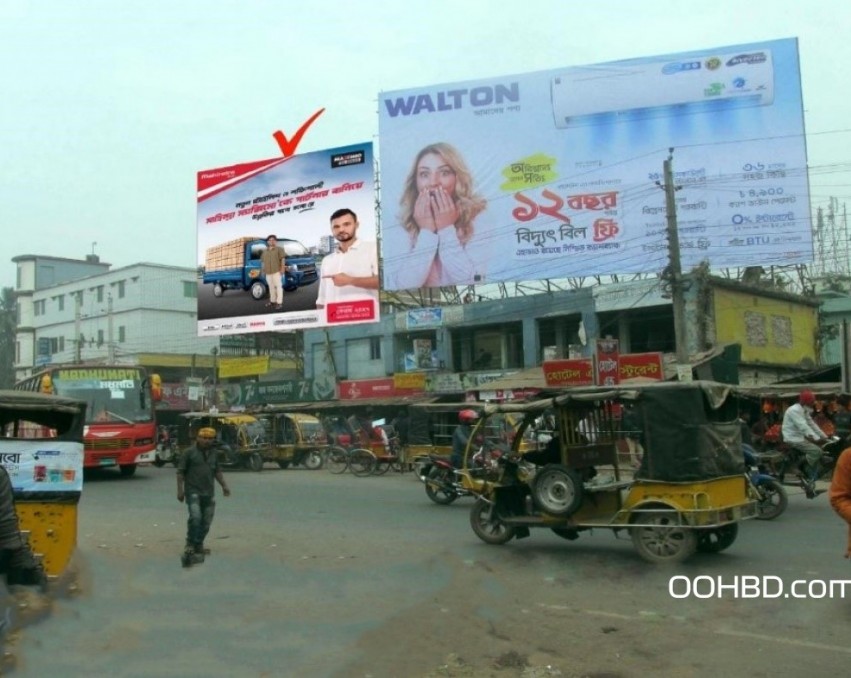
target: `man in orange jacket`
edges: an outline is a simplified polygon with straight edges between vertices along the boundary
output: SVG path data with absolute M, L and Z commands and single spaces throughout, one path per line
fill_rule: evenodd
M 851 557 L 851 448 L 847 448 L 841 454 L 835 467 L 829 493 L 829 500 L 832 507 L 849 525 L 849 536 L 845 556 L 847 558 Z

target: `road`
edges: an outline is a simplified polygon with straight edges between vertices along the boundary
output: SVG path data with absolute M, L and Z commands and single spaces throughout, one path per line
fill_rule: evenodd
M 736 576 L 776 577 L 788 590 L 794 580 L 851 579 L 849 563 L 841 557 L 846 531 L 823 497 L 811 502 L 798 493 L 791 497 L 789 510 L 776 521 L 743 523 L 736 544 L 721 554 L 699 555 L 674 568 L 650 565 L 638 557 L 629 541 L 602 530 L 569 543 L 544 530 L 503 546 L 485 546 L 468 525 L 469 497 L 444 508 L 430 503 L 412 474 L 364 478 L 267 466 L 263 472 L 227 471 L 234 496 L 220 499 L 209 545 L 214 551 L 204 564 L 185 570 L 178 564 L 185 526 L 184 506 L 176 501 L 173 469 L 141 468 L 132 480 L 108 473 L 87 479 L 80 508 L 79 537 L 80 586 L 77 596 L 55 600 L 49 618 L 24 628 L 11 649 L 17 662 L 15 675 L 110 676 L 501 676 L 787 676 L 845 674 L 851 653 L 846 640 L 851 606 L 843 599 L 735 598 L 731 591 L 719 598 L 671 597 L 670 577 L 678 576 L 677 596 L 698 576 L 707 595 L 714 580 L 730 585 Z

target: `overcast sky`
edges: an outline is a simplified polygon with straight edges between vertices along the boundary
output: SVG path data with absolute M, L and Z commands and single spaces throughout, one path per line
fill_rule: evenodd
M 849 24 L 851 5 L 835 0 L 783 3 L 772 0 L 717 0 L 707 3 L 642 0 L 528 0 L 522 3 L 470 0 L 433 0 L 421 3 L 330 0 L 298 3 L 260 0 L 220 1 L 0 0 L 0 62 L 2 66 L 0 117 L 0 222 L 3 244 L 0 260 L 0 286 L 15 285 L 15 255 L 32 254 L 79 258 L 93 252 L 117 268 L 142 261 L 193 267 L 196 256 L 195 178 L 199 170 L 280 155 L 271 133 L 279 129 L 289 136 L 318 108 L 326 109 L 298 147 L 304 153 L 378 138 L 377 93 L 385 91 L 789 37 L 799 40 L 813 207 L 824 206 L 832 195 L 845 202 L 851 183 L 851 105 L 844 69 L 851 60 L 851 45 L 842 32 Z

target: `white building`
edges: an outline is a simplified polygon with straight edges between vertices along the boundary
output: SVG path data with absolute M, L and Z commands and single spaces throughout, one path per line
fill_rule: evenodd
M 148 263 L 140 263 L 112 270 L 95 256 L 88 257 L 85 261 L 35 255 L 23 255 L 13 258 L 18 267 L 16 291 L 18 313 L 16 339 L 15 373 L 17 379 L 24 378 L 45 365 L 79 362 L 92 362 L 138 364 L 138 354 L 207 354 L 218 345 L 218 338 L 198 338 L 197 333 L 197 273 L 195 269 Z

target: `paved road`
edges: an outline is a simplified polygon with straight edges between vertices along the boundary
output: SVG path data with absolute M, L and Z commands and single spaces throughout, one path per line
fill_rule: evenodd
M 738 541 L 724 554 L 698 556 L 674 569 L 652 566 L 639 559 L 629 541 L 602 530 L 568 543 L 545 530 L 499 548 L 480 543 L 468 525 L 469 498 L 444 508 L 431 504 L 412 475 L 364 478 L 268 467 L 262 473 L 228 472 L 233 498 L 220 498 L 207 563 L 184 571 L 177 562 L 184 534 L 184 507 L 175 500 L 173 469 L 143 468 L 129 481 L 107 473 L 87 480 L 81 505 L 79 547 L 83 573 L 78 597 L 56 601 L 49 619 L 24 629 L 15 648 L 19 675 L 106 676 L 641 676 L 789 676 L 838 674 L 845 671 L 851 654 L 847 641 L 851 602 L 837 599 L 735 599 L 732 594 L 708 599 L 670 597 L 668 587 L 672 575 L 731 583 L 737 575 L 774 576 L 788 587 L 795 580 L 851 579 L 850 564 L 841 557 L 846 531 L 822 497 L 815 502 L 793 495 L 789 511 L 776 521 L 743 523 Z

